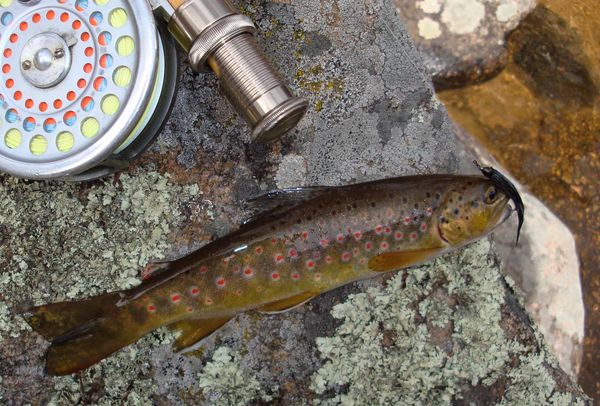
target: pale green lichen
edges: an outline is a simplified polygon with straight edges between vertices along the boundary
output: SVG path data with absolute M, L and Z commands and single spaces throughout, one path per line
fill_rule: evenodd
M 0 182 L 0 225 L 5 231 L 0 247 L 0 289 L 6 297 L 29 298 L 38 304 L 52 300 L 72 299 L 109 290 L 128 288 L 139 282 L 139 270 L 151 260 L 162 258 L 170 247 L 167 238 L 172 226 L 181 221 L 180 204 L 198 194 L 198 186 L 180 186 L 171 184 L 167 176 L 141 170 L 133 176 L 123 175 L 119 184 L 113 185 L 111 181 L 92 187 L 85 193 L 78 194 L 79 188 L 69 183 L 28 183 L 9 177 Z
M 460 252 L 446 256 L 423 266 L 402 272 L 390 280 L 385 288 L 371 288 L 367 292 L 353 295 L 344 303 L 334 307 L 332 313 L 334 317 L 343 321 L 335 336 L 317 339 L 318 348 L 326 362 L 313 376 L 311 388 L 321 397 L 318 402 L 322 404 L 360 405 L 364 404 L 445 405 L 463 397 L 464 393 L 475 386 L 490 387 L 510 370 L 507 366 L 511 357 L 518 357 L 532 350 L 519 342 L 508 340 L 500 324 L 506 289 L 488 240 L 483 240 Z M 527 404 L 541 404 L 549 399 L 548 389 L 553 390 L 556 384 L 537 369 L 535 378 L 528 379 L 524 387 L 516 384 L 522 373 L 513 371 L 513 386 L 515 393 L 527 392 L 527 396 L 537 401 Z M 523 368 L 528 364 L 524 357 Z
M 510 370 L 507 376 L 511 383 L 508 387 L 504 397 L 498 406 L 521 405 L 554 405 L 558 406 L 577 405 L 585 405 L 581 399 L 574 400 L 572 394 L 568 393 L 555 392 L 555 383 L 552 377 L 544 365 L 547 361 L 546 350 L 541 353 L 528 355 L 520 357 L 520 362 L 518 367 Z
M 184 220 L 180 208 L 198 198 L 199 188 L 195 185 L 178 185 L 171 183 L 168 176 L 139 169 L 132 175 L 122 175 L 119 183 L 113 184 L 112 180 L 95 184 L 82 192 L 81 186 L 65 183 L 24 182 L 11 177 L 0 180 L 0 296 L 0 340 L 17 336 L 29 326 L 16 313 L 16 308 L 23 304 L 33 303 L 37 304 L 78 298 L 129 287 L 140 282 L 139 270 L 151 260 L 163 258 L 170 250 L 169 236 Z M 57 392 L 53 397 L 54 404 L 68 404 L 87 401 L 81 398 L 102 379 L 102 392 L 93 396 L 94 403 L 99 405 L 120 404 L 148 404 L 153 393 L 152 378 L 149 374 L 148 354 L 151 349 L 171 339 L 171 333 L 160 331 L 149 335 L 126 350 L 110 357 L 84 373 L 81 379 L 72 377 L 54 378 Z
M 199 376 L 200 386 L 206 399 L 210 405 L 220 406 L 239 405 L 246 405 L 252 401 L 260 399 L 264 401 L 269 401 L 273 399 L 261 385 L 251 370 L 240 366 L 240 355 L 226 347 L 219 347 L 214 352 L 212 361 L 208 362 Z

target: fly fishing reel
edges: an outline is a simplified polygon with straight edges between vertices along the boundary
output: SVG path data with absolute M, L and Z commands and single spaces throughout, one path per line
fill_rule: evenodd
M 307 100 L 295 97 L 272 66 L 259 50 L 253 35 L 255 28 L 250 18 L 240 14 L 225 0 L 0 0 L 0 65 L 2 72 L 0 83 L 0 171 L 31 179 L 65 178 L 79 180 L 95 179 L 123 168 L 146 149 L 157 136 L 169 115 L 176 93 L 178 62 L 174 37 L 189 54 L 190 63 L 196 71 L 214 70 L 230 101 L 251 127 L 253 141 L 263 142 L 278 138 L 296 125 L 306 112 Z

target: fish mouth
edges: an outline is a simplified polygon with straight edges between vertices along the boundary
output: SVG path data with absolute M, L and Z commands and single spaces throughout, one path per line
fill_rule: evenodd
M 505 176 L 497 170 L 492 167 L 482 167 L 475 160 L 474 163 L 486 177 L 512 201 L 515 206 L 513 210 L 517 212 L 518 220 L 518 224 L 516 242 L 518 243 L 522 226 L 524 222 L 524 214 L 525 208 L 521 197 L 515 185 Z
M 490 231 L 492 231 L 499 227 L 501 225 L 517 210 L 514 208 L 509 204 L 507 204 L 504 209 L 497 222 Z

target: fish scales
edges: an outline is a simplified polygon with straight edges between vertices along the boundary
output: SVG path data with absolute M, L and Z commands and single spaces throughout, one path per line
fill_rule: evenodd
M 51 374 L 66 374 L 85 368 L 162 325 L 182 333 L 174 344 L 177 350 L 190 346 L 208 335 L 238 313 L 254 309 L 267 312 L 286 311 L 321 293 L 351 282 L 423 262 L 483 236 L 504 221 L 510 213 L 507 194 L 484 176 L 431 175 L 390 179 L 341 187 L 294 189 L 268 195 L 254 203 L 270 208 L 232 233 L 182 258 L 158 266 L 162 268 L 136 289 L 104 295 L 87 301 L 57 303 L 30 309 L 27 322 L 53 343 L 47 354 L 47 368 Z M 501 186 L 506 187 L 508 180 L 501 178 Z M 494 171 L 495 180 L 502 175 Z
M 387 190 L 378 185 L 364 186 L 360 185 L 339 196 L 323 196 L 297 207 L 293 216 L 284 219 L 274 218 L 259 226 L 265 230 L 260 237 L 247 236 L 243 229 L 230 240 L 230 248 L 215 257 L 185 266 L 185 274 L 143 294 L 139 303 L 156 317 L 185 318 L 195 314 L 201 317 L 226 315 L 232 312 L 244 311 L 306 292 L 317 294 L 350 282 L 370 277 L 374 273 L 368 270 L 369 259 L 378 254 L 418 246 L 423 243 L 432 244 L 431 231 L 432 213 L 439 207 L 441 194 L 432 184 L 433 191 L 424 191 L 421 185 L 406 185 L 398 206 L 399 191 Z

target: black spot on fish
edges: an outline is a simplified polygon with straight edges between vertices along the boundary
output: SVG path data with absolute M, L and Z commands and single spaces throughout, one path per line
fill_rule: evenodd
M 430 198 L 431 196 L 432 195 L 428 192 L 426 192 L 425 196 L 427 197 L 425 198 Z
M 371 207 L 374 208 L 376 207 L 376 203 L 375 202 L 371 202 Z
M 455 215 L 458 215 L 460 211 L 458 210 L 460 209 L 455 209 L 454 212 Z
M 438 191 L 435 196 L 436 199 L 439 200 L 441 199 L 441 195 Z
M 419 207 L 418 203 L 415 203 L 414 206 L 415 209 L 418 209 Z
M 463 201 L 463 196 L 462 195 L 458 197 L 459 202 L 460 201 Z

